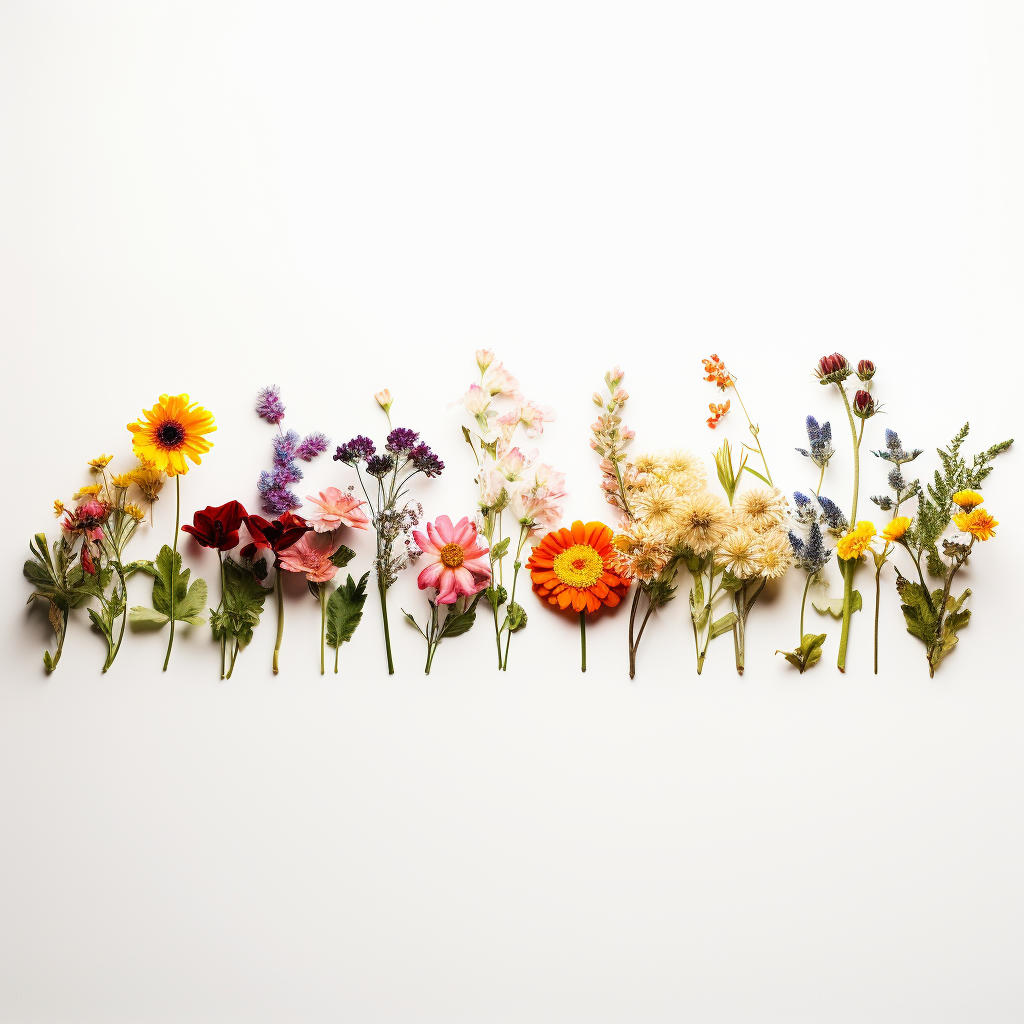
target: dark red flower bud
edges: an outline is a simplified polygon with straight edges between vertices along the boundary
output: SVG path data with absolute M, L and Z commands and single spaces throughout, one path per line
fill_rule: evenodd
M 858 390 L 855 395 L 853 402 L 853 411 L 859 418 L 866 419 L 874 415 L 875 411 L 875 404 L 873 399 L 869 392 L 862 390 Z
M 874 375 L 876 370 L 875 365 L 871 360 L 859 360 L 857 367 L 857 374 L 860 380 L 865 382 L 870 380 Z
M 815 372 L 822 384 L 840 383 L 851 373 L 852 369 L 847 359 L 841 354 L 837 352 L 824 356 L 818 361 Z
M 280 518 L 271 522 L 258 515 L 248 515 L 244 521 L 253 541 L 241 549 L 240 556 L 244 559 L 254 559 L 258 550 L 262 548 L 269 548 L 275 555 L 275 568 L 278 563 L 277 555 L 291 546 L 302 536 L 311 529 L 304 520 L 290 512 L 285 512 Z

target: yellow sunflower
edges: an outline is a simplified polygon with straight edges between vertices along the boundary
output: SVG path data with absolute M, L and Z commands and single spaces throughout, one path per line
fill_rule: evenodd
M 213 444 L 203 436 L 216 430 L 212 414 L 200 406 L 190 402 L 187 393 L 176 396 L 161 395 L 158 404 L 149 410 L 144 410 L 142 419 L 127 425 L 133 436 L 133 451 L 138 458 L 171 477 L 188 472 L 187 456 L 198 465 L 202 455 L 209 451 Z

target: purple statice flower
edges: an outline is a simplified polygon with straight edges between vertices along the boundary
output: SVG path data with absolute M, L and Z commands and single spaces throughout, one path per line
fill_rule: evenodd
M 295 451 L 295 457 L 307 462 L 326 451 L 329 444 L 329 440 L 326 435 L 321 432 L 315 432 L 306 436 Z
M 439 476 L 444 468 L 444 464 L 432 451 L 426 444 L 419 444 L 408 453 L 408 457 L 417 471 L 422 472 L 428 477 Z
M 392 453 L 399 454 L 409 451 L 414 448 L 419 437 L 419 433 L 410 429 L 402 427 L 398 427 L 393 429 L 388 435 L 385 448 Z
M 366 468 L 369 475 L 376 477 L 380 479 L 392 470 L 395 464 L 392 455 L 374 455 L 367 459 Z
M 278 385 L 272 385 L 263 388 L 257 393 L 256 410 L 260 417 L 276 425 L 280 424 L 285 412 L 285 408 L 280 398 L 280 389 Z
M 338 447 L 333 459 L 352 465 L 361 460 L 368 460 L 375 454 L 376 449 L 372 440 L 362 435 L 358 435 L 346 443 Z

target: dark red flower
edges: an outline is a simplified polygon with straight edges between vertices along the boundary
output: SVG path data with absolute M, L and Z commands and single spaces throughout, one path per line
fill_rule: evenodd
M 219 507 L 208 506 L 203 510 L 194 513 L 193 525 L 182 526 L 182 531 L 191 534 L 200 545 L 222 551 L 234 548 L 239 542 L 239 527 L 247 516 L 247 512 L 239 502 L 231 501 Z
M 822 384 L 840 383 L 853 371 L 847 359 L 841 354 L 836 352 L 829 355 L 824 356 L 818 361 L 815 372 Z
M 857 374 L 860 380 L 866 382 L 872 378 L 876 371 L 875 364 L 869 360 L 859 360 L 857 367 Z
M 276 556 L 281 552 L 292 546 L 305 533 L 311 529 L 304 520 L 290 512 L 285 512 L 278 519 L 270 521 L 258 515 L 245 515 L 244 522 L 253 542 L 242 548 L 240 554 L 243 559 L 252 560 L 260 548 L 269 548 L 275 555 L 275 568 L 278 563 Z
M 88 573 L 92 575 L 96 575 L 97 569 L 93 558 L 87 546 L 83 545 L 80 558 L 83 569 Z

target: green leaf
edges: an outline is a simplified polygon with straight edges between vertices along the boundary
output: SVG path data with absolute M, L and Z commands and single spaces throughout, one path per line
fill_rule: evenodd
M 841 597 L 831 600 L 827 600 L 820 604 L 812 600 L 812 607 L 821 614 L 828 614 L 837 620 L 842 618 L 844 599 Z M 856 612 L 862 610 L 863 604 L 862 596 L 859 591 L 854 590 L 851 595 L 851 614 Z
M 428 639 L 425 632 L 418 624 L 414 616 L 403 608 L 402 610 L 403 614 L 408 622 L 415 628 L 424 639 Z
M 507 600 L 507 590 L 502 586 L 494 587 L 493 585 L 484 590 L 484 595 L 491 604 L 496 609 Z
M 712 622 L 710 632 L 710 639 L 713 639 L 731 630 L 736 620 L 736 614 L 730 610 L 727 614 Z
M 818 662 L 822 655 L 822 648 L 826 638 L 826 634 L 804 634 L 799 647 L 791 652 L 776 651 L 776 655 L 783 652 L 785 659 L 802 673 Z
M 250 644 L 264 606 L 266 597 L 271 591 L 262 586 L 248 567 L 242 565 L 227 557 L 223 563 L 224 594 L 221 608 L 215 611 L 211 609 L 211 625 L 214 639 L 235 640 L 240 650 Z
M 181 553 L 174 552 L 170 546 L 164 544 L 153 564 L 139 569 L 154 576 L 152 609 L 139 606 L 132 608 L 129 615 L 129 622 L 135 630 L 157 628 L 170 621 L 171 611 L 170 597 L 173 589 L 174 599 L 173 615 L 175 620 L 201 626 L 206 620 L 199 613 L 205 608 L 207 600 L 207 586 L 205 580 L 197 579 L 189 586 L 190 569 L 182 569 Z M 158 615 L 163 615 L 163 622 L 159 622 Z
M 509 631 L 513 633 L 517 632 L 527 625 L 528 617 L 524 609 L 517 602 L 513 602 L 508 605 L 506 620 L 506 624 Z
M 458 610 L 464 599 L 460 598 L 456 604 L 450 607 L 447 613 L 439 635 L 439 639 L 454 637 L 465 633 L 474 625 L 476 618 L 476 607 L 482 595 L 478 593 L 469 605 L 462 610 Z
M 341 545 L 336 552 L 332 555 L 331 560 L 332 564 L 339 568 L 345 567 L 355 556 L 355 552 L 351 549 L 344 545 Z
M 504 557 L 508 550 L 510 542 L 510 538 L 506 537 L 493 546 L 490 550 L 490 560 L 491 564 L 499 560 Z
M 351 575 L 348 576 L 345 584 L 338 587 L 331 596 L 327 605 L 327 623 L 326 642 L 330 647 L 337 648 L 346 641 L 350 641 L 363 615 L 363 608 L 366 598 L 366 588 L 370 573 L 366 572 L 356 584 Z
M 758 472 L 748 465 L 741 467 L 771 487 L 772 485 L 769 480 L 763 475 Z

